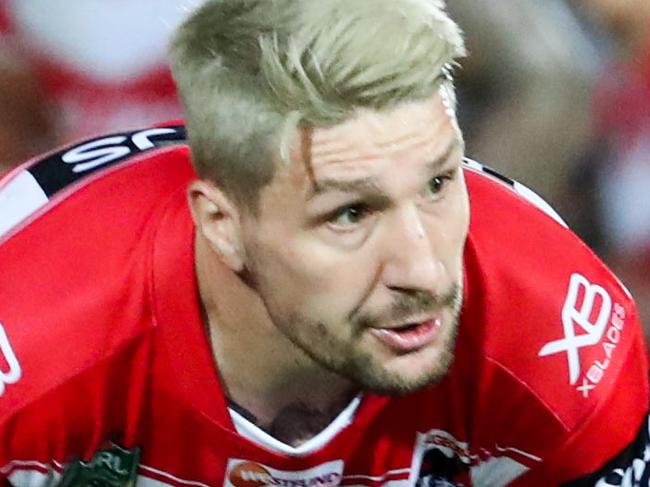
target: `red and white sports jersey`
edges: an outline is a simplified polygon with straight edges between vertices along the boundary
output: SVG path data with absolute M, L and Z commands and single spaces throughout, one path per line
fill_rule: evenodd
M 89 140 L 46 155 L 15 170 L 0 182 L 0 475 L 14 486 L 40 486 L 72 471 L 99 472 L 118 486 L 120 476 L 133 471 L 140 487 L 189 486 L 265 487 L 366 486 L 551 486 L 573 481 L 576 485 L 648 485 L 648 393 L 646 352 L 633 301 L 623 286 L 573 234 L 526 196 L 526 190 L 470 161 L 464 166 L 471 203 L 471 225 L 465 253 L 465 295 L 453 367 L 440 383 L 401 398 L 361 394 L 318 436 L 296 449 L 278 442 L 228 408 L 201 318 L 194 272 L 193 225 L 186 202 L 185 189 L 195 175 L 189 162 L 183 127 L 172 125 Z

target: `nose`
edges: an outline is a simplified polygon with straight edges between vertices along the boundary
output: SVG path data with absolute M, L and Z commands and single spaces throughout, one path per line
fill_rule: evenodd
M 383 263 L 382 276 L 384 283 L 389 289 L 413 292 L 418 291 L 425 291 L 433 295 L 444 286 L 445 272 L 444 263 L 439 254 L 440 249 L 444 244 L 444 232 L 436 232 L 431 227 L 434 223 L 423 221 L 418 209 L 415 206 L 401 210 L 395 214 L 385 235 L 385 258 Z M 440 241 L 432 242 L 432 235 L 440 236 Z

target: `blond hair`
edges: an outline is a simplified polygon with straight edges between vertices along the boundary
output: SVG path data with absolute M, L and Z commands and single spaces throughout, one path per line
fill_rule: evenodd
M 443 0 L 208 0 L 177 31 L 170 50 L 174 75 L 185 106 L 189 138 L 195 166 L 200 176 L 216 181 L 224 190 L 241 202 L 254 203 L 259 189 L 272 180 L 278 156 L 290 143 L 297 127 L 334 125 L 343 121 L 359 108 L 385 110 L 401 102 L 428 98 L 444 82 L 452 92 L 448 70 L 465 52 L 460 28 L 445 14 Z

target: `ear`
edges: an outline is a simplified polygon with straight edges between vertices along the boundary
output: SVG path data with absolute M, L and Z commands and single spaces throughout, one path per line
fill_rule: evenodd
M 242 272 L 244 265 L 244 260 L 239 213 L 237 208 L 228 196 L 212 182 L 205 180 L 196 180 L 189 185 L 188 192 L 189 205 L 198 234 L 197 238 L 204 238 L 210 248 L 216 252 L 224 263 L 236 273 Z

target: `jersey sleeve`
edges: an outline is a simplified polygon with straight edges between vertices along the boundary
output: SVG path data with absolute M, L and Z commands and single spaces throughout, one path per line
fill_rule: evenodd
M 521 191 L 509 180 L 494 182 L 494 176 L 482 172 L 468 175 L 472 208 L 472 225 L 468 242 L 467 268 L 471 305 L 466 318 L 474 322 L 484 321 L 483 334 L 476 333 L 476 349 L 482 361 L 479 390 L 474 410 L 481 443 L 525 452 L 537 460 L 525 463 L 528 470 L 508 486 L 592 485 L 637 485 L 632 483 L 608 484 L 609 479 L 642 477 L 640 463 L 647 455 L 647 422 L 649 401 L 647 349 L 634 300 L 626 288 L 606 267 L 553 213 Z
M 88 460 L 109 440 L 131 449 L 143 420 L 143 407 L 150 380 L 155 325 L 151 309 L 151 262 L 160 202 L 182 190 L 193 173 L 188 161 L 183 127 L 167 126 L 103 136 L 58 149 L 12 171 L 0 184 L 0 478 L 17 486 L 43 486 L 50 471 L 60 474 L 69 461 Z
M 618 376 L 610 383 L 606 397 L 601 397 L 596 408 L 577 428 L 558 443 L 540 467 L 532 470 L 513 486 L 556 485 L 571 487 L 648 486 L 650 479 L 650 439 L 648 429 L 648 398 L 646 346 L 638 323 L 627 323 L 630 327 L 638 330 L 634 344 L 620 363 Z

